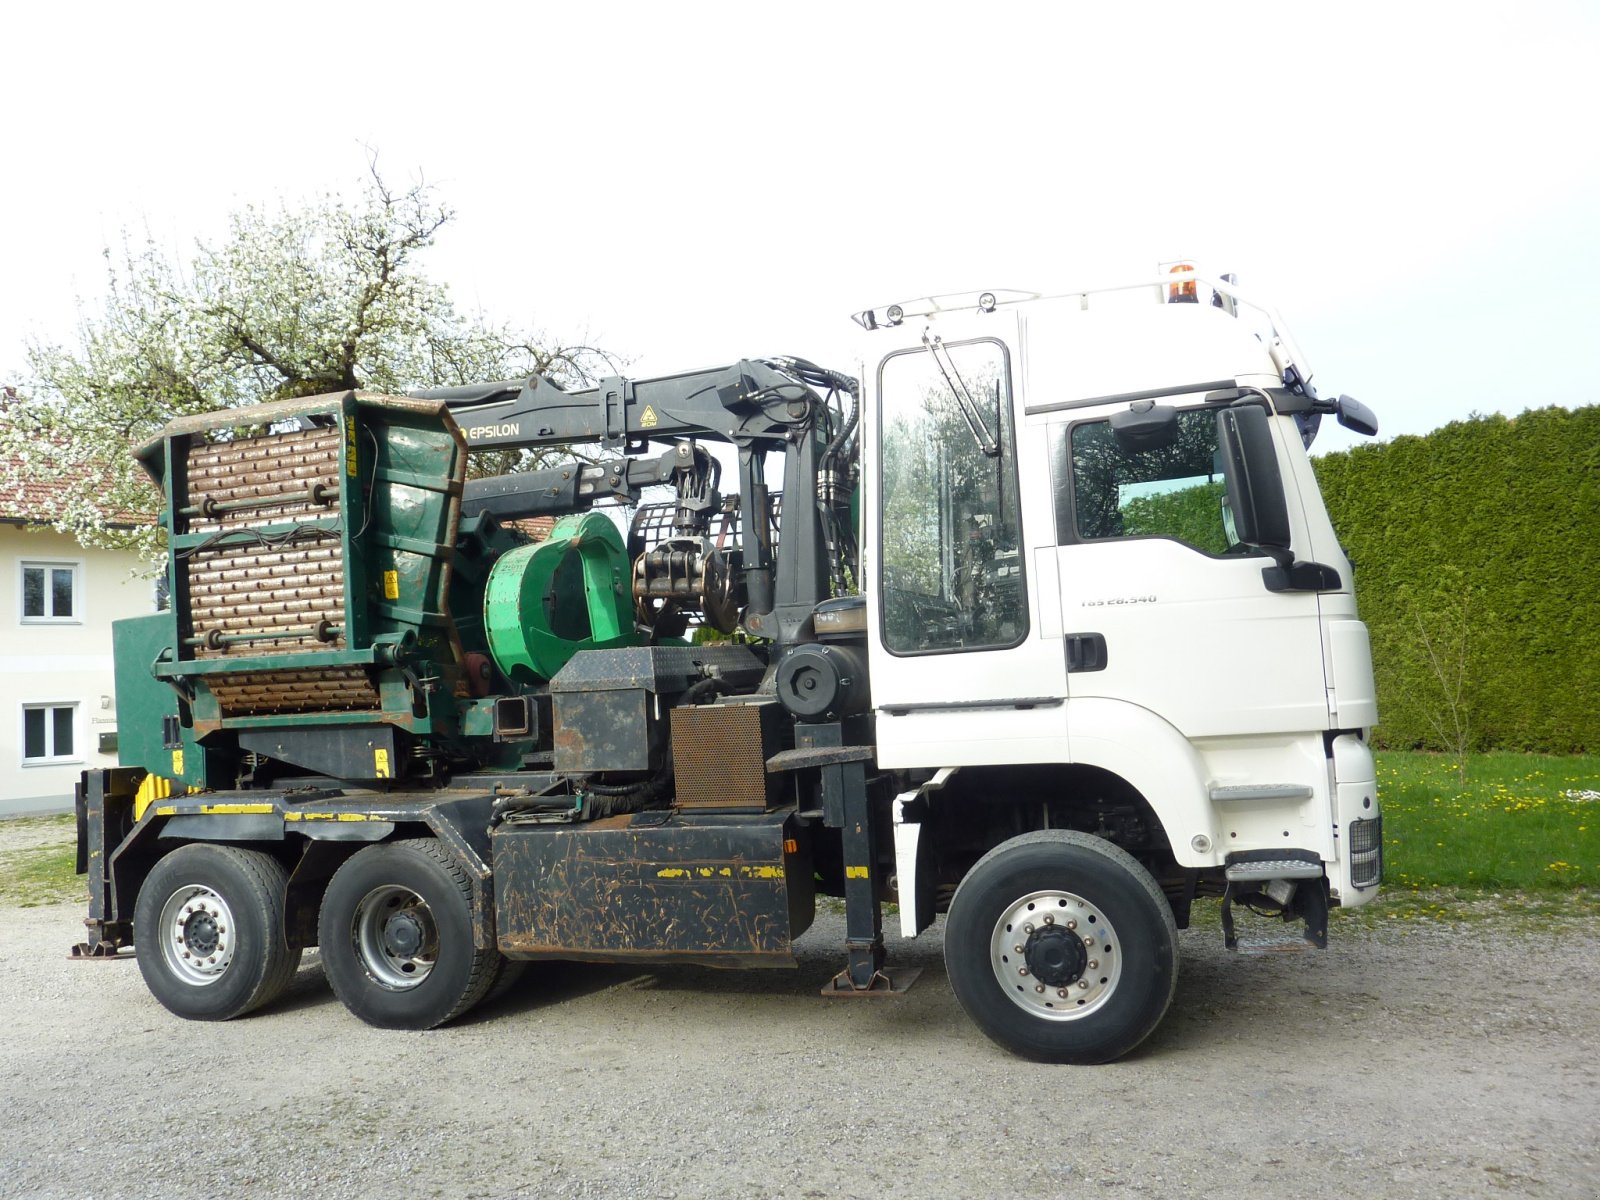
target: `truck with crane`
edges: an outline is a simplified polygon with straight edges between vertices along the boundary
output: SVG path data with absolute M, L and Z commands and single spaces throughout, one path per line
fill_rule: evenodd
M 1302 928 L 1284 944 L 1326 946 L 1329 909 L 1372 900 L 1382 876 L 1382 827 L 1368 734 L 1378 715 L 1366 629 L 1306 451 L 1323 415 L 1373 434 L 1373 416 L 1352 398 L 1325 399 L 1277 313 L 1189 267 L 1134 285 L 1051 296 L 997 291 L 926 298 L 857 313 L 869 352 L 859 376 L 784 357 L 569 390 L 540 377 L 395 396 L 344 392 L 178 418 L 136 452 L 162 493 L 170 607 L 114 628 L 120 767 L 86 772 L 78 789 L 79 868 L 90 884 L 85 957 L 134 950 L 149 991 L 178 1017 L 227 1020 L 269 1004 L 315 945 L 333 992 L 360 1020 L 420 1030 L 454 1019 L 539 960 L 791 967 L 820 895 L 843 898 L 844 958 L 825 995 L 896 996 L 907 984 L 884 954 L 885 905 L 913 938 L 941 916 L 948 980 L 966 1012 L 994 1042 L 1040 1062 L 1105 1063 L 1136 1047 L 1164 1017 L 1178 977 L 1178 935 L 1198 899 L 1220 898 L 1225 942 L 1237 947 L 1236 909 Z M 492 478 L 469 477 L 472 450 L 581 448 L 570 461 Z

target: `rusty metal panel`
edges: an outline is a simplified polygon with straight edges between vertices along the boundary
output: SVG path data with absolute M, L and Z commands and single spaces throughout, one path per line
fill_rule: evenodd
M 784 749 L 783 736 L 789 725 L 777 701 L 768 700 L 751 703 L 675 707 L 671 713 L 671 736 L 676 785 L 676 802 L 680 808 L 765 809 L 777 803 L 781 795 L 781 778 L 766 773 L 766 760 Z
M 499 949 L 512 956 L 614 961 L 696 962 L 717 966 L 792 966 L 793 940 L 808 928 L 814 914 L 814 879 L 807 835 L 789 824 L 786 812 L 749 817 L 675 817 L 664 820 L 661 813 L 640 813 L 579 826 L 503 824 L 493 832 L 492 849 Z
M 594 772 L 651 772 L 661 766 L 663 739 L 660 719 L 654 714 L 658 699 L 642 689 L 553 693 L 553 742 L 555 771 L 564 774 L 586 774 Z

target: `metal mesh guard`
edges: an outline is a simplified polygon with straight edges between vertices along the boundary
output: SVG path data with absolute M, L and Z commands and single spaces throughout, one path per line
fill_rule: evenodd
M 1382 818 L 1371 819 L 1359 819 L 1351 822 L 1348 829 L 1351 861 L 1351 881 L 1357 886 L 1371 886 L 1382 877 Z
M 765 767 L 765 744 L 761 704 L 680 707 L 672 712 L 672 742 L 678 805 L 685 808 L 766 808 L 768 801 L 768 782 Z

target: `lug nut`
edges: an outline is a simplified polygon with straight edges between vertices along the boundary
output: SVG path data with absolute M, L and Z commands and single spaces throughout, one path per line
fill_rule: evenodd
M 1044 984 L 1036 984 L 1034 990 L 1038 993 L 1043 993 L 1045 989 Z
M 1077 923 L 1075 919 L 1071 919 L 1069 918 L 1066 923 L 1066 927 L 1070 930 L 1075 930 L 1077 927 Z
M 1077 985 L 1080 990 L 1086 990 L 1090 986 L 1088 980 L 1079 980 Z
M 1085 935 L 1082 940 L 1086 946 L 1092 946 L 1095 940 L 1092 935 Z
M 1064 999 L 1068 997 L 1068 990 L 1065 988 L 1060 988 L 1057 993 L 1058 997 Z
M 1026 977 L 1029 973 L 1028 968 L 1024 966 L 1024 967 L 1019 968 L 1019 975 Z
M 1025 947 L 1021 943 L 1013 947 L 1014 952 L 1020 955 L 1025 952 Z
M 1087 965 L 1089 970 L 1097 970 L 1099 965 L 1097 960 L 1090 960 Z
M 1030 934 L 1034 932 L 1035 927 L 1030 923 L 1026 923 L 1023 927 L 1024 932 Z
M 1053 914 L 1046 914 L 1043 918 L 1044 925 L 1054 925 L 1054 918 Z

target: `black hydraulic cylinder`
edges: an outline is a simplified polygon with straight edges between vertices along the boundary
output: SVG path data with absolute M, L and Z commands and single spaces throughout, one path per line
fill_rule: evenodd
M 755 633 L 764 633 L 762 618 L 773 610 L 774 599 L 773 570 L 770 532 L 771 512 L 769 489 L 764 479 L 764 455 L 760 450 L 746 446 L 739 449 L 741 512 L 741 549 L 747 598 L 748 623 Z
M 779 627 L 767 634 L 788 645 L 810 617 L 816 605 L 829 597 L 829 580 L 826 551 L 814 489 L 820 449 L 815 431 L 809 429 L 787 448 L 784 479 L 814 481 L 800 497 L 808 503 L 786 503 L 782 513 L 782 528 L 777 555 L 777 586 L 773 611 Z

